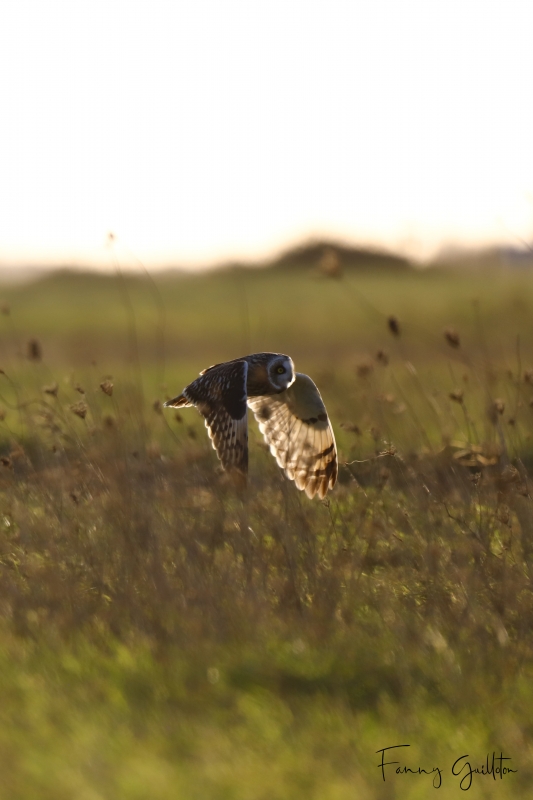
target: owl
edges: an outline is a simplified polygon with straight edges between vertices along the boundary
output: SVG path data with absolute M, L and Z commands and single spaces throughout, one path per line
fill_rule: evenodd
M 195 406 L 203 416 L 210 438 L 224 469 L 236 473 L 245 480 L 248 472 L 248 434 L 247 405 L 251 408 L 272 454 L 289 479 L 311 499 L 317 494 L 322 499 L 335 484 L 338 471 L 336 446 L 333 432 L 323 401 L 315 384 L 307 375 L 295 373 L 292 359 L 286 355 L 275 353 L 258 353 L 215 365 L 205 370 L 176 397 L 164 403 L 165 407 L 177 408 Z

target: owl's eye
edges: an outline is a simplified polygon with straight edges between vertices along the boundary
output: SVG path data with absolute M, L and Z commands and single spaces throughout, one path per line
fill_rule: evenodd
M 278 374 L 282 374 L 286 371 L 284 367 L 280 366 L 276 369 L 276 371 Z

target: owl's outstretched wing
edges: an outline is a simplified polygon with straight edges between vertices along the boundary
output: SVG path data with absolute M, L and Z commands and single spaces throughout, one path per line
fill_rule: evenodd
M 318 494 L 319 498 L 324 498 L 329 488 L 334 488 L 338 471 L 336 446 L 334 436 L 323 401 L 315 384 L 307 375 L 296 373 L 295 380 L 289 388 L 282 393 L 249 398 L 248 403 L 254 414 L 265 440 L 278 463 L 284 470 L 288 478 L 295 481 L 296 486 L 311 498 Z
M 246 391 L 248 363 L 240 360 L 214 366 L 204 372 L 184 390 L 181 395 L 164 403 L 166 407 L 180 407 L 194 405 L 204 417 L 210 438 L 224 469 L 237 471 L 246 476 L 248 465 L 247 389 Z

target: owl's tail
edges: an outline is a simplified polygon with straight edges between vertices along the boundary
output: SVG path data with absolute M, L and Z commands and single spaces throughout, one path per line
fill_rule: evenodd
M 191 406 L 193 405 L 190 400 L 187 399 L 184 394 L 180 394 L 180 395 L 172 399 L 165 402 L 163 407 L 170 407 L 177 408 Z

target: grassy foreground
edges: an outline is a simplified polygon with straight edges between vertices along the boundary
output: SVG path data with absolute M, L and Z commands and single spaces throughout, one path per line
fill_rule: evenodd
M 516 774 L 472 775 L 468 798 L 529 798 L 533 779 L 533 508 L 531 499 L 533 366 L 532 283 L 528 273 L 366 275 L 327 281 L 310 274 L 232 273 L 201 277 L 109 278 L 60 274 L 35 284 L 3 290 L 0 391 L 0 798 L 335 798 L 427 798 L 441 779 L 438 797 L 459 797 L 468 786 L 466 759 L 451 774 L 454 761 L 467 753 L 473 770 L 503 753 Z M 311 502 L 284 480 L 256 434 L 251 437 L 250 492 L 238 497 L 221 472 L 196 412 L 162 413 L 161 403 L 212 362 L 263 349 L 286 352 L 317 381 L 332 417 L 343 465 L 338 486 L 325 502 Z M 387 752 L 387 759 L 414 771 L 395 774 L 396 765 L 379 768 L 380 749 L 404 743 L 411 748 Z

